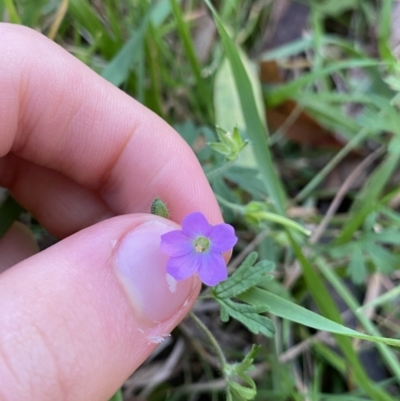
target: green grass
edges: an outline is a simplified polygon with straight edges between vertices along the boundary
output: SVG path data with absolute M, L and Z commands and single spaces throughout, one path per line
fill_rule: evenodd
M 88 0 L 71 0 L 54 39 L 105 78 L 139 100 L 174 126 L 193 148 L 208 175 L 226 220 L 235 225 L 240 237 L 232 262 L 254 249 L 276 264 L 275 279 L 237 297 L 251 305 L 270 306 L 270 316 L 277 329 L 273 340 L 253 335 L 234 320 L 223 325 L 215 308 L 197 315 L 213 322 L 212 330 L 229 363 L 241 360 L 254 342 L 262 344 L 251 375 L 258 388 L 256 399 L 349 401 L 354 400 L 393 401 L 400 398 L 400 369 L 398 349 L 384 343 L 375 344 L 378 362 L 369 367 L 362 356 L 367 343 L 354 340 L 353 330 L 375 337 L 400 338 L 399 315 L 396 306 L 400 260 L 400 215 L 397 209 L 398 181 L 396 174 L 400 163 L 399 64 L 390 47 L 390 22 L 392 3 L 369 0 L 311 2 L 309 34 L 267 52 L 263 50 L 263 36 L 272 16 L 269 2 L 245 0 L 223 0 L 216 2 L 196 0 L 124 1 L 107 0 L 99 4 Z M 225 386 L 206 340 L 189 336 L 185 322 L 175 335 L 185 337 L 187 352 L 174 377 L 152 390 L 147 400 L 223 400 Z M 349 206 L 334 217 L 324 232 L 323 240 L 315 244 L 295 228 L 301 225 L 314 232 L 324 216 L 318 205 L 327 201 L 321 186 L 350 155 L 358 157 L 358 164 L 378 147 L 383 153 L 365 175 L 360 185 L 347 190 Z M 263 109 L 277 106 L 291 99 L 319 124 L 342 138 L 343 147 L 338 150 L 302 147 L 267 129 Z M 0 16 L 5 20 L 30 26 L 48 35 L 61 2 L 7 0 L 0 4 Z M 225 166 L 224 158 L 206 146 L 199 148 L 198 142 L 215 142 L 215 125 L 222 122 L 229 131 L 236 124 L 249 143 L 236 162 Z M 206 58 L 200 59 L 196 47 L 196 31 L 204 14 L 215 21 L 216 32 Z M 262 85 L 254 69 L 261 60 L 277 61 L 285 78 L 280 85 Z M 363 301 L 377 276 L 386 285 L 378 297 L 369 301 L 379 307 L 371 317 L 364 314 Z M 22 211 L 9 199 L 0 210 L 0 227 L 3 233 Z M 249 212 L 250 202 L 263 202 L 264 214 L 271 217 L 255 221 Z M 375 382 L 368 376 L 377 365 L 384 378 Z M 304 212 L 296 215 L 296 224 L 281 224 L 293 215 L 294 206 Z M 293 303 L 318 313 L 302 315 Z M 198 311 L 212 303 L 206 298 L 199 300 Z M 338 329 L 338 324 L 349 325 L 348 315 L 353 313 L 352 327 Z M 330 339 L 320 334 L 325 330 L 336 333 Z M 340 187 L 331 187 L 330 203 Z M 264 239 L 255 244 L 254 238 L 265 231 Z M 300 59 L 306 67 L 292 67 Z

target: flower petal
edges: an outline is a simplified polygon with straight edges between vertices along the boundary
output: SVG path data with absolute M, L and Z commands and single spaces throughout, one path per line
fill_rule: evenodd
M 209 234 L 210 244 L 211 242 L 210 250 L 211 252 L 222 253 L 231 250 L 236 243 L 238 239 L 235 235 L 234 229 L 231 225 L 227 224 L 218 224 L 220 225 L 213 226 Z
M 168 273 L 177 281 L 183 280 L 189 277 L 195 273 L 198 269 L 200 265 L 198 256 L 194 253 L 189 254 L 177 257 L 173 257 L 168 260 L 166 268 Z
M 193 239 L 200 235 L 207 237 L 212 226 L 209 224 L 204 215 L 200 212 L 195 212 L 188 215 L 183 219 L 182 224 L 182 230 L 184 234 Z
M 174 230 L 161 235 L 161 241 L 160 248 L 162 252 L 172 257 L 175 257 L 185 255 L 193 251 L 193 247 L 191 239 L 184 235 L 181 230 Z
M 227 278 L 227 268 L 224 260 L 221 254 L 211 253 L 202 255 L 201 262 L 198 272 L 200 278 L 203 283 L 210 286 L 214 286 Z

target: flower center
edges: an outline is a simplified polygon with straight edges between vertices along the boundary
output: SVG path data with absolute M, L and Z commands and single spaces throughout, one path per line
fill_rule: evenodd
M 196 238 L 194 242 L 194 248 L 196 252 L 201 253 L 202 253 L 208 250 L 210 245 L 210 241 L 208 238 L 200 236 L 201 237 Z

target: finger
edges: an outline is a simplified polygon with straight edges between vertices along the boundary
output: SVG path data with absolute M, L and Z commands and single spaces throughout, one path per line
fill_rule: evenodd
M 90 191 L 115 214 L 148 211 L 152 201 L 158 195 L 169 205 L 172 219 L 179 223 L 188 213 L 198 210 L 202 211 L 213 224 L 221 222 L 221 216 L 216 200 L 197 160 L 188 146 L 172 128 L 146 108 L 104 80 L 57 45 L 35 32 L 23 27 L 1 24 L 0 29 L 0 51 L 3 56 L 0 65 L 0 119 L 2 123 L 0 135 L 0 157 L 12 152 L 20 158 L 56 172 Z M 52 206 L 40 193 L 26 190 L 18 182 L 23 179 L 24 171 L 14 164 L 13 168 L 20 172 L 12 177 L 11 188 L 18 188 L 18 199 L 24 206 L 32 196 L 42 200 L 33 202 L 31 211 L 42 218 Z M 67 219 L 68 215 L 62 209 L 55 212 L 64 217 L 64 222 L 70 232 L 80 229 Z M 44 170 L 37 171 L 36 182 L 46 183 Z M 0 167 L 0 177 L 11 166 L 7 159 Z M 81 211 L 82 216 L 88 211 Z
M 149 215 L 132 215 L 113 218 L 81 231 L 67 238 L 50 248 L 22 262 L 0 275 L 0 374 L 2 385 L 0 389 L 0 399 L 44 401 L 57 399 L 74 400 L 107 400 L 123 382 L 173 329 L 190 309 L 199 291 L 199 282 L 195 276 L 178 283 L 166 275 L 166 257 L 159 249 L 160 235 L 177 227 L 174 223 Z
M 24 208 L 34 213 L 36 217 L 48 231 L 58 238 L 62 238 L 91 225 L 115 215 L 104 201 L 95 192 L 80 185 L 74 181 L 58 172 L 40 166 L 11 154 L 0 159 L 0 172 L 3 168 L 8 173 L 0 176 L 0 185 L 10 189 L 16 199 L 23 199 Z
M 2 238 L 0 240 L 0 273 L 1 273 L 10 267 L 31 256 L 38 252 L 39 250 L 38 246 L 28 228 L 19 222 L 15 222 Z

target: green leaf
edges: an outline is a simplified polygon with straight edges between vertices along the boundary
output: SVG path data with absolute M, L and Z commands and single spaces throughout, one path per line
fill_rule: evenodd
M 215 117 L 217 124 L 231 130 L 235 126 L 242 130 L 246 127 L 240 100 L 240 96 L 235 83 L 235 78 L 229 61 L 226 57 L 222 62 L 215 76 L 214 91 L 214 101 Z M 260 85 L 260 81 L 254 68 L 250 61 L 244 53 L 239 51 L 239 55 L 250 81 L 255 97 L 258 113 L 265 127 L 264 107 L 262 92 Z
M 223 305 L 219 305 L 221 306 L 220 313 L 220 318 L 222 322 L 228 322 L 229 320 L 229 316 L 228 309 Z
M 254 357 L 255 357 L 260 348 L 260 346 L 253 345 L 250 351 L 245 357 L 242 362 L 235 364 L 226 364 L 223 368 L 224 374 L 228 379 L 227 387 L 228 395 L 228 400 L 230 395 L 232 400 L 242 401 L 243 400 L 250 400 L 254 398 L 256 394 L 256 386 L 253 380 L 249 377 L 247 373 L 253 366 Z M 240 379 L 246 383 L 249 387 L 246 387 L 236 381 L 238 379 Z
M 213 142 L 208 144 L 212 149 L 221 154 L 225 156 L 229 155 L 231 153 L 229 149 L 226 145 L 222 143 L 217 143 Z
M 220 141 L 228 147 L 229 147 L 230 143 L 230 141 L 227 135 L 227 133 L 230 131 L 224 129 L 219 126 L 216 126 L 216 129 L 217 135 Z
M 173 15 L 176 21 L 177 30 L 182 41 L 185 54 L 195 76 L 199 83 L 203 80 L 201 74 L 201 66 L 197 57 L 193 42 L 190 33 L 189 27 L 185 20 L 180 6 L 177 0 L 170 0 Z
M 386 61 L 390 65 L 397 62 L 396 58 L 391 49 L 391 38 L 393 26 L 393 0 L 387 0 L 382 3 L 381 10 L 381 14 L 379 19 L 378 32 L 378 47 L 380 55 L 382 60 Z
M 324 282 L 304 254 L 301 248 L 288 232 L 288 235 L 293 249 L 303 269 L 303 276 L 306 282 L 309 291 L 313 297 L 318 307 L 324 315 L 336 322 L 341 327 L 345 327 L 339 324 L 342 320 L 338 309 L 335 303 L 332 299 L 326 287 Z M 389 395 L 386 391 L 379 387 L 375 386 L 367 375 L 350 339 L 342 336 L 346 333 L 339 333 L 335 332 L 334 336 L 338 345 L 343 353 L 347 364 L 352 368 L 349 371 L 351 377 L 365 392 L 372 400 L 381 401 L 394 401 L 394 398 Z M 354 334 L 348 334 L 350 337 Z M 284 309 L 282 313 L 286 312 Z
M 307 74 L 302 75 L 298 78 L 287 83 L 279 86 L 273 89 L 269 89 L 266 98 L 267 106 L 271 107 L 275 107 L 288 99 L 298 96 L 303 88 L 307 85 L 315 82 L 319 78 L 325 77 L 335 72 L 342 70 L 375 66 L 379 65 L 378 61 L 371 59 L 361 59 L 363 60 L 354 59 L 344 61 L 336 62 L 329 66 Z
M 359 7 L 360 0 L 347 0 L 344 2 L 332 1 L 328 1 L 321 4 L 314 2 L 315 6 L 319 13 L 326 16 L 337 17 L 343 14 L 347 11 Z
M 215 120 L 220 127 L 225 127 L 229 130 L 236 124 L 240 129 L 244 129 L 245 127 L 242 110 L 240 106 L 240 100 L 235 86 L 235 82 L 233 76 L 228 60 L 226 58 L 222 61 L 221 65 L 215 75 L 214 88 L 214 100 Z
M 257 258 L 257 253 L 252 251 L 248 256 L 234 273 L 225 281 L 217 285 L 212 292 L 221 309 L 221 321 L 226 322 L 231 317 L 239 321 L 251 331 L 255 334 L 261 333 L 268 337 L 272 336 L 275 331 L 273 324 L 270 319 L 259 314 L 267 312 L 269 308 L 265 305 L 251 305 L 241 304 L 233 301 L 229 298 L 236 296 L 261 283 L 270 277 L 266 275 L 275 267 L 273 263 L 269 261 L 261 261 L 254 265 Z
M 237 297 L 250 305 L 261 305 L 268 306 L 269 312 L 275 315 L 288 320 L 319 330 L 327 331 L 333 333 L 379 343 L 383 343 L 394 346 L 400 347 L 400 340 L 388 338 L 372 336 L 361 333 L 344 326 L 315 313 L 265 290 L 257 288 L 253 288 Z
M 144 20 L 140 28 L 132 33 L 130 38 L 124 45 L 118 53 L 104 69 L 101 76 L 116 86 L 121 85 L 126 80 L 133 65 L 138 61 L 140 54 L 143 50 L 143 44 L 144 38 L 149 22 L 149 15 L 147 15 Z
M 232 182 L 237 184 L 242 190 L 249 192 L 252 196 L 253 199 L 265 199 L 266 194 L 265 187 L 262 182 L 258 177 L 258 170 L 254 168 L 243 167 L 236 165 L 233 166 L 223 174 L 228 180 Z M 238 161 L 240 164 L 240 156 Z
M 349 266 L 348 267 L 347 272 L 350 276 L 352 281 L 356 284 L 360 284 L 364 281 L 367 271 L 362 250 L 360 246 L 354 246 Z
M 389 244 L 394 245 L 399 245 L 400 243 L 400 232 L 398 229 L 394 228 L 389 228 L 389 229 L 379 232 L 370 232 L 363 235 L 363 239 L 366 241 Z M 395 213 L 390 216 L 390 219 L 393 215 L 395 218 L 396 214 L 396 213 Z
M 181 2 L 177 0 L 169 0 L 176 23 L 176 27 L 181 40 L 186 58 L 190 66 L 196 81 L 196 88 L 199 95 L 194 97 L 197 104 L 202 107 L 205 114 L 211 116 L 211 110 L 210 103 L 211 93 L 210 88 L 207 84 L 207 80 L 203 77 L 201 64 L 197 56 L 194 44 L 191 35 L 189 25 L 185 17 L 182 12 L 182 7 L 177 3 Z
M 227 390 L 231 393 L 232 401 L 239 401 L 252 400 L 255 396 L 257 394 L 257 390 L 252 388 L 245 387 L 240 384 L 236 382 L 228 382 L 227 385 L 228 385 L 228 389 Z
M 121 85 L 127 79 L 132 66 L 136 63 L 143 52 L 144 40 L 146 32 L 150 22 L 156 27 L 162 24 L 162 23 L 171 11 L 168 0 L 162 0 L 154 5 L 143 18 L 143 21 L 141 25 L 138 29 L 133 31 L 130 38 L 111 61 L 104 69 L 101 76 L 117 86 Z
M 268 311 L 268 306 L 264 305 L 252 305 L 240 304 L 228 299 L 215 298 L 221 307 L 221 320 L 226 322 L 226 317 L 229 316 L 239 321 L 253 333 L 257 334 L 261 333 L 268 337 L 274 336 L 275 330 L 274 325 L 270 319 L 259 314 Z
M 110 57 L 114 54 L 116 49 L 119 44 L 115 39 L 111 38 L 105 25 L 96 14 L 91 5 L 87 0 L 69 0 L 69 4 L 68 11 L 76 20 L 79 23 L 95 38 L 100 34 L 101 38 L 98 43 L 100 49 L 105 57 Z
M 254 265 L 257 258 L 257 252 L 251 252 L 240 266 L 230 277 L 213 288 L 213 293 L 216 298 L 223 299 L 230 298 L 244 292 L 254 286 L 259 284 L 270 277 L 266 275 L 274 269 L 274 263 L 270 261 L 261 261 Z
M 370 336 L 382 337 L 378 329 L 370 319 L 359 310 L 360 305 L 352 293 L 346 286 L 329 264 L 322 258 L 318 256 L 315 261 L 319 269 L 327 281 L 337 293 L 340 298 L 349 308 L 354 314 Z M 397 383 L 400 383 L 400 367 L 398 363 L 398 359 L 394 350 L 391 350 L 386 344 L 378 343 L 377 345 L 377 349 L 380 353 L 383 360 L 396 378 Z
M 376 267 L 377 271 L 386 274 L 390 274 L 396 269 L 399 264 L 399 259 L 393 254 L 382 247 L 378 245 L 374 244 L 369 244 L 367 251 L 374 263 Z
M 335 238 L 335 244 L 343 244 L 349 241 L 352 237 L 354 233 L 364 221 L 365 219 L 376 206 L 379 198 L 385 186 L 400 162 L 400 139 L 395 135 L 391 140 L 388 147 L 388 153 L 386 157 L 370 176 L 363 188 L 359 193 L 356 200 L 353 204 L 351 209 L 352 213 L 341 233 Z
M 4 0 L 5 7 L 8 13 L 8 14 L 10 21 L 11 22 L 15 24 L 21 24 L 21 20 L 16 9 L 14 4 L 12 0 Z
M 231 66 L 236 88 L 239 95 L 241 107 L 246 126 L 246 132 L 249 138 L 252 142 L 252 148 L 258 164 L 262 179 L 274 206 L 278 213 L 284 215 L 285 211 L 286 197 L 281 182 L 278 178 L 273 162 L 267 139 L 267 130 L 258 112 L 256 97 L 252 88 L 251 81 L 242 61 L 236 45 L 229 36 L 218 14 L 209 0 L 204 0 L 212 13 L 222 40 L 226 56 Z
M 220 127 L 216 127 L 217 135 L 221 142 L 214 143 L 216 142 L 209 143 L 209 146 L 216 151 L 225 155 L 227 160 L 232 161 L 237 159 L 240 153 L 248 143 L 247 141 L 243 141 L 238 128 L 235 126 L 232 133 L 223 129 Z
M 253 364 L 255 356 L 256 356 L 259 351 L 261 347 L 260 345 L 255 345 L 253 344 L 251 349 L 246 355 L 242 362 L 239 363 L 234 365 L 235 372 L 246 381 L 245 376 L 247 371 L 250 370 Z

